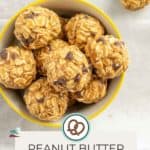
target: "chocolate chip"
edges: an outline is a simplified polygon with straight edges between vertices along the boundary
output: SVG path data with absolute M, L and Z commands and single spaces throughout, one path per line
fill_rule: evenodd
M 68 52 L 65 58 L 66 59 L 71 61 L 73 58 L 73 53 L 72 52 Z
M 30 13 L 25 15 L 24 18 L 27 19 L 32 19 L 37 16 L 39 16 L 39 14 L 32 12 Z
M 97 39 L 96 42 L 101 42 L 105 43 L 105 38 L 103 37 L 101 37 Z
M 33 15 L 31 14 L 27 14 L 23 17 L 26 19 L 32 19 L 33 17 Z
M 87 19 L 90 17 L 87 15 L 85 15 L 84 18 Z
M 28 45 L 34 41 L 32 37 L 30 37 L 27 39 L 25 39 L 22 35 L 21 40 L 25 46 L 30 46 Z
M 96 35 L 96 33 L 95 32 L 91 32 L 91 36 L 95 37 Z
M 62 86 L 66 84 L 66 79 L 63 77 L 59 78 L 56 82 L 55 80 L 54 83 L 56 85 L 61 85 Z
M 83 65 L 82 70 L 83 74 L 86 73 L 88 73 L 88 68 L 85 67 L 85 65 Z
M 78 98 L 81 98 L 82 97 L 81 92 L 82 91 L 78 91 L 75 93 Z
M 6 59 L 7 57 L 7 52 L 8 51 L 4 50 L 0 52 L 0 56 L 2 59 Z
M 48 44 L 48 50 L 50 51 L 52 49 L 50 44 L 49 46 Z
M 114 44 L 114 45 L 119 46 L 124 46 L 126 44 L 122 41 L 116 41 Z
M 120 64 L 116 63 L 114 63 L 113 66 L 112 66 L 115 71 L 117 70 L 122 66 Z
M 122 45 L 125 45 L 125 42 L 123 41 L 121 41 Z
M 74 79 L 74 82 L 79 82 L 81 77 L 80 78 L 80 74 L 77 74 Z
M 39 103 L 43 103 L 44 102 L 44 98 L 39 98 L 41 99 L 37 99 L 38 104 Z
M 95 74 L 96 74 L 97 71 L 96 68 L 93 68 L 92 73 Z
M 19 56 L 15 53 L 11 53 L 11 58 L 14 60 Z
M 91 63 L 89 66 L 89 70 L 93 71 L 91 70 L 93 70 L 93 65 Z

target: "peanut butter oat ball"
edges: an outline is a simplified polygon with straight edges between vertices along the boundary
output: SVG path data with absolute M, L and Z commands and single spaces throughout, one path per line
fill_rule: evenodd
M 23 46 L 29 49 L 38 49 L 47 46 L 50 41 L 54 39 L 58 38 L 62 31 L 61 30 L 61 24 L 59 16 L 54 12 L 45 8 L 39 7 L 32 7 L 28 9 L 21 14 L 19 16 L 16 21 L 15 26 L 15 31 L 14 31 L 16 38 L 20 41 Z
M 90 59 L 94 67 L 96 68 L 98 76 L 101 78 L 106 79 L 112 79 L 119 76 L 124 72 L 125 72 L 128 67 L 128 56 L 127 49 L 124 43 L 120 40 L 110 35 L 106 35 L 108 36 L 102 36 L 98 38 L 96 39 L 98 40 L 92 39 L 90 39 L 85 49 L 86 53 L 87 56 L 91 58 Z
M 27 108 L 32 115 L 40 120 L 47 121 L 55 121 L 59 119 L 63 116 L 67 109 L 68 99 L 66 93 L 61 93 L 63 94 L 57 93 L 56 93 L 54 89 L 48 85 L 46 78 L 42 78 L 32 83 L 32 84 L 26 91 L 24 97 L 24 98 L 26 105 Z
M 150 0 L 121 0 L 122 3 L 127 9 L 132 10 L 136 10 L 140 9 L 144 7 L 150 3 Z
M 74 44 L 78 46 L 79 48 L 83 50 L 87 42 L 88 38 L 100 36 L 104 34 L 104 28 L 100 22 L 100 21 L 95 18 L 90 16 L 86 14 L 77 14 L 69 20 L 65 27 L 66 32 L 68 40 L 70 44 Z
M 35 79 L 36 73 L 36 63 L 33 56 L 32 52 L 24 49 L 17 46 L 11 46 L 13 47 L 9 47 L 4 50 L 0 52 L 0 83 L 4 85 L 6 88 L 17 89 L 23 89 L 30 85 L 33 80 Z
M 60 48 L 62 48 L 68 45 L 67 42 L 64 41 L 59 39 L 55 39 L 57 40 L 53 40 L 50 44 L 50 45 L 44 48 L 42 48 L 38 50 L 34 51 L 34 55 L 37 63 L 37 71 L 38 71 L 40 75 L 47 76 L 47 72 L 46 67 L 45 69 L 47 59 L 49 55 L 49 52 L 52 50 L 56 50 Z
M 89 69 L 89 65 L 86 57 L 79 49 L 78 47 L 74 46 L 66 46 L 63 48 L 59 49 L 55 51 L 51 51 L 49 57 L 49 61 L 47 64 L 47 75 L 49 84 L 53 86 L 57 91 L 68 90 L 66 91 L 74 92 L 82 90 L 89 82 L 91 78 L 91 70 Z
M 107 83 L 106 79 L 105 81 L 101 79 L 97 79 L 99 78 L 96 79 L 92 79 L 90 83 L 89 83 L 87 87 L 86 87 L 81 91 L 79 91 L 75 93 L 73 93 L 73 96 L 77 101 L 87 104 L 97 103 L 99 101 L 106 95 L 107 89 Z

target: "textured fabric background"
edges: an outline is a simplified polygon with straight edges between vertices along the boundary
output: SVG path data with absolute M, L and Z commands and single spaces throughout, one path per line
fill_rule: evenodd
M 92 126 L 94 126 L 94 129 L 97 129 L 105 131 L 128 131 L 137 133 L 138 143 L 138 150 L 150 150 L 150 143 L 149 145 L 150 137 L 150 129 L 149 131 L 150 123 L 150 66 L 150 7 L 147 7 L 141 11 L 133 12 L 124 9 L 119 2 L 119 0 L 91 0 L 91 2 L 102 8 L 109 16 L 113 19 L 120 30 L 124 40 L 126 41 L 128 45 L 131 62 L 126 77 L 125 81 L 121 90 L 115 101 L 113 103 L 108 109 L 95 119 L 92 122 Z M 0 150 L 13 150 L 13 140 L 8 138 L 8 134 L 9 130 L 20 126 L 22 130 L 52 130 L 52 129 L 41 127 L 26 121 L 19 116 L 13 111 L 8 107 L 0 96 Z M 7 20 L 12 15 L 23 6 L 27 4 L 33 0 L 0 0 L 0 30 Z

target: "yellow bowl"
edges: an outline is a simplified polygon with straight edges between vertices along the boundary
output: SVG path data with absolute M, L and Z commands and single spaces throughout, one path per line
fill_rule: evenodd
M 54 10 L 60 14 L 64 15 L 69 13 L 69 15 L 78 12 L 82 12 L 87 13 L 100 19 L 109 34 L 111 34 L 119 38 L 121 38 L 120 34 L 117 28 L 111 19 L 99 8 L 91 4 L 85 0 L 59 0 L 61 1 L 55 0 L 36 0 L 35 2 L 31 3 L 27 6 L 22 9 L 18 12 L 12 17 L 10 19 L 6 25 L 5 25 L 0 34 L 0 49 L 2 49 L 10 45 L 11 42 L 14 37 L 13 33 L 14 25 L 15 20 L 18 15 L 27 8 L 31 6 L 35 6 L 38 5 L 46 7 Z M 13 90 L 7 89 L 1 85 L 0 86 L 0 92 L 2 96 L 9 106 L 17 113 L 22 117 L 27 120 L 40 125 L 50 127 L 59 128 L 61 125 L 61 120 L 57 122 L 43 122 L 38 120 L 30 115 L 26 109 L 24 104 L 23 102 L 17 93 Z M 118 93 L 121 86 L 124 80 L 124 75 L 126 74 L 122 74 L 121 76 L 117 78 L 112 81 L 108 91 L 108 95 L 104 98 L 104 100 L 94 105 L 90 105 L 81 109 L 77 110 L 79 113 L 83 113 L 90 120 L 94 118 L 104 111 L 112 102 L 115 98 Z

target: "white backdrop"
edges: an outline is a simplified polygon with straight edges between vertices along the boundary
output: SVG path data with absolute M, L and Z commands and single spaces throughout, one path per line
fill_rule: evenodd
M 125 9 L 120 5 L 119 0 L 91 0 L 91 2 L 102 8 L 115 22 L 119 28 L 124 39 L 128 45 L 131 62 L 126 77 L 124 84 L 119 94 L 116 99 L 110 107 L 104 112 L 94 120 L 92 121 L 92 125 L 96 131 L 96 129 L 106 131 L 127 131 L 136 132 L 138 139 L 138 150 L 150 150 L 150 144 L 148 144 L 150 140 L 150 129 L 149 131 L 150 123 L 150 66 L 150 6 L 140 11 L 136 12 L 131 12 Z M 0 96 L 0 150 L 13 150 L 13 140 L 8 139 L 8 134 L 9 130 L 20 126 L 22 130 L 50 130 L 52 129 L 42 127 L 31 123 L 23 119 L 10 109 Z M 0 0 L 0 30 L 9 17 L 13 15 L 18 9 L 32 1 L 33 0 Z

